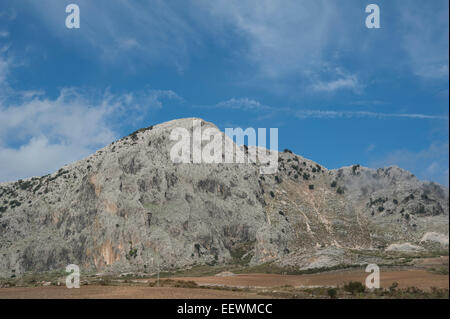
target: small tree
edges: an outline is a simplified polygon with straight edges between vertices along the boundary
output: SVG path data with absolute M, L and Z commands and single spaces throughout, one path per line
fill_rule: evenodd
M 328 295 L 331 299 L 335 299 L 337 296 L 337 290 L 334 288 L 329 288 L 327 291 Z

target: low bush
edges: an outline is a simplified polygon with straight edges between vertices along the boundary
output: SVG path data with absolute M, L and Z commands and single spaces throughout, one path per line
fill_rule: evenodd
M 353 295 L 355 295 L 357 293 L 363 293 L 365 290 L 365 286 L 360 282 L 352 281 L 344 285 L 344 291 L 351 293 Z
M 335 299 L 337 296 L 337 290 L 334 288 L 329 288 L 327 291 L 328 296 L 332 299 Z

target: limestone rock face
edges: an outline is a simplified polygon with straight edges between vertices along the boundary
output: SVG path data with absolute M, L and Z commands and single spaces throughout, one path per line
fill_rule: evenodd
M 261 163 L 227 164 L 208 164 L 174 163 L 169 156 L 175 142 L 170 139 L 172 129 L 182 127 L 192 132 L 193 118 L 167 122 L 141 130 L 109 145 L 87 158 L 64 167 L 50 175 L 0 184 L 0 277 L 60 269 L 69 264 L 77 264 L 85 271 L 100 272 L 152 272 L 158 268 L 166 270 L 182 269 L 198 264 L 258 264 L 270 262 L 302 268 L 333 266 L 340 263 L 362 262 L 346 257 L 346 252 L 370 249 L 384 251 L 389 245 L 406 243 L 426 249 L 448 249 L 449 189 L 437 184 L 420 181 L 407 171 L 394 167 L 375 170 L 358 166 L 329 170 L 314 162 L 289 152 L 278 153 L 278 173 L 260 175 Z M 245 154 L 255 153 L 256 147 L 240 147 Z M 211 123 L 201 121 L 202 128 L 218 129 Z

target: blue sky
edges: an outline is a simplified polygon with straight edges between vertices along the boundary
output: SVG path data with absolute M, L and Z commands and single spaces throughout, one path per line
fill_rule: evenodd
M 279 149 L 288 148 L 329 168 L 358 164 L 373 167 L 396 165 L 411 170 L 417 177 L 448 185 L 449 143 L 449 42 L 448 1 L 354 0 L 343 1 L 319 0 L 200 1 L 12 0 L 2 0 L 0 4 L 0 182 L 49 173 L 66 164 L 82 158 L 116 139 L 142 127 L 177 118 L 196 116 L 215 123 L 222 131 L 226 127 L 277 127 L 279 131 Z M 81 29 L 67 29 L 65 7 L 70 3 L 78 4 L 81 11 Z M 365 7 L 370 3 L 378 4 L 381 11 L 381 29 L 367 29 Z

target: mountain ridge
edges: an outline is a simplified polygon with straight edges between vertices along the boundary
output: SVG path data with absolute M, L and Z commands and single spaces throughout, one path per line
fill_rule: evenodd
M 106 146 L 86 158 L 64 166 L 53 174 L 0 184 L 0 277 L 59 269 L 73 262 L 87 271 L 124 272 L 128 271 L 151 272 L 155 270 L 155 259 L 161 269 L 172 270 L 207 264 L 212 265 L 229 264 L 258 265 L 269 262 L 301 269 L 363 263 L 387 260 L 362 252 L 375 251 L 382 255 L 394 251 L 415 252 L 448 250 L 448 188 L 432 182 L 422 182 L 409 172 L 398 167 L 371 169 L 356 165 L 329 170 L 319 164 L 288 151 L 278 153 L 278 174 L 259 175 L 260 163 L 240 164 L 174 164 L 169 159 L 170 148 L 175 143 L 169 139 L 171 129 L 178 127 L 192 129 L 192 120 L 200 120 L 203 126 L 217 129 L 215 125 L 197 118 L 184 118 L 141 129 Z M 240 147 L 251 154 L 256 147 Z

